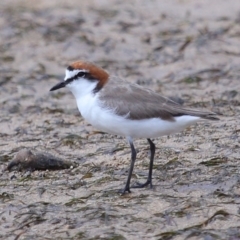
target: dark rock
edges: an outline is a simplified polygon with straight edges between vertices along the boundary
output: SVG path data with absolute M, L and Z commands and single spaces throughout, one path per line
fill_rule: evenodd
M 12 161 L 8 164 L 7 168 L 9 171 L 14 170 L 22 171 L 24 170 L 28 170 L 32 171 L 37 170 L 45 170 L 47 169 L 52 170 L 56 170 L 69 168 L 77 164 L 67 161 L 65 161 L 50 154 L 46 153 L 34 153 L 30 150 L 24 149 L 18 152 Z

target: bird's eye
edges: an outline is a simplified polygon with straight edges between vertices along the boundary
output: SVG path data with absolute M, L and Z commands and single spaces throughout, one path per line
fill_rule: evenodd
M 85 72 L 79 72 L 77 75 L 77 77 L 84 77 L 85 76 Z

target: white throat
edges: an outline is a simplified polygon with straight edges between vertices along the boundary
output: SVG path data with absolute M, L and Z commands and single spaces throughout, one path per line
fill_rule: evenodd
M 76 100 L 78 100 L 87 95 L 92 95 L 94 94 L 93 91 L 96 87 L 97 85 L 97 81 L 90 81 L 84 78 L 79 78 L 75 80 L 72 81 L 74 82 L 69 83 L 66 87 L 70 89 L 70 90 L 73 94 L 75 96 Z

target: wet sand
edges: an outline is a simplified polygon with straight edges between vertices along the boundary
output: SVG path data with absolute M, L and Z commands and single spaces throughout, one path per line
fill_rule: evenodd
M 187 239 L 191 240 L 200 239 L 240 239 L 240 190 L 239 186 L 240 128 L 240 2 L 236 0 L 190 1 L 186 0 L 156 1 L 75 1 L 43 0 L 38 2 L 28 1 L 2 0 L 0 4 L 0 67 L 1 71 L 0 84 L 1 107 L 0 116 L 0 159 L 1 163 L 0 172 L 1 187 L 0 194 L 0 239 L 154 239 Z M 74 98 L 66 88 L 52 94 L 49 89 L 64 78 L 64 69 L 72 62 L 80 59 L 92 61 L 114 74 L 125 78 L 130 82 L 137 83 L 167 96 L 179 97 L 184 100 L 184 105 L 198 109 L 207 109 L 221 114 L 218 122 L 205 121 L 190 127 L 183 132 L 153 140 L 157 146 L 153 175 L 154 189 L 132 189 L 132 193 L 121 196 L 116 191 L 124 186 L 130 163 L 130 149 L 124 138 L 99 132 L 84 121 L 79 114 Z M 80 165 L 69 169 L 53 171 L 4 171 L 8 164 L 20 150 L 25 148 L 53 155 Z M 143 182 L 147 177 L 149 158 L 149 146 L 145 139 L 135 140 L 138 153 L 132 182 Z

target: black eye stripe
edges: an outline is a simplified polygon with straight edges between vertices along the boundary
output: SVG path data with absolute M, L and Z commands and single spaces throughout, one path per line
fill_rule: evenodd
M 87 72 L 80 72 L 74 77 L 76 78 L 80 77 L 84 77 L 86 73 Z
M 65 80 L 66 84 L 67 84 L 81 77 L 87 79 L 91 81 L 96 81 L 96 77 L 95 79 L 90 73 L 81 71 L 81 72 L 78 73 L 74 76 Z

